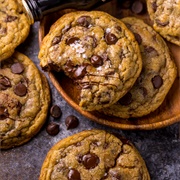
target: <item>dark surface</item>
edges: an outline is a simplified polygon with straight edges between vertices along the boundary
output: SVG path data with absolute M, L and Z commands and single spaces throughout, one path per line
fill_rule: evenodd
M 61 108 L 62 112 L 62 116 L 56 120 L 50 115 L 46 123 L 41 130 L 32 140 L 25 144 L 19 147 L 13 148 L 15 149 L 5 150 L 0 152 L 0 180 L 36 180 L 38 179 L 42 163 L 48 151 L 55 143 L 61 139 L 78 132 L 84 130 L 96 128 L 106 130 L 110 132 L 118 133 L 123 136 L 130 140 L 137 148 L 144 159 L 146 163 L 149 170 L 150 174 L 152 180 L 180 180 L 180 145 L 179 124 L 177 123 L 168 127 L 162 129 L 149 131 L 127 131 L 115 129 L 98 124 L 84 117 L 69 106 L 54 87 L 49 80 L 52 96 L 52 105 L 57 104 Z M 29 36 L 25 42 L 18 48 L 19 51 L 30 57 L 40 70 L 39 61 L 37 57 L 39 49 L 38 40 L 38 30 L 39 24 L 35 23 L 32 27 Z M 67 130 L 65 123 L 65 118 L 70 115 L 75 115 L 79 120 L 79 124 L 76 128 Z M 50 136 L 46 131 L 47 123 L 53 121 L 60 125 L 60 132 L 55 136 Z

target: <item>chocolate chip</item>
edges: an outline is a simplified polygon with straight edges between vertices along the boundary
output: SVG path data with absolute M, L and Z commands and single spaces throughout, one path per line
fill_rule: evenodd
M 138 33 L 134 33 L 135 38 L 139 45 L 142 43 L 142 39 L 140 35 Z
M 109 175 L 113 178 L 111 179 L 121 180 L 122 178 L 122 177 L 118 172 L 114 170 L 110 170 L 109 173 Z
M 20 115 L 21 110 L 22 106 L 22 104 L 18 101 L 16 105 L 17 110 L 17 114 Z
M 58 134 L 60 130 L 59 129 L 59 125 L 57 123 L 51 122 L 50 122 L 46 128 L 47 133 L 52 136 L 54 136 Z
M 94 67 L 98 67 L 103 65 L 103 59 L 98 55 L 93 55 L 91 58 L 91 62 Z
M 119 55 L 120 59 L 124 59 L 126 56 L 126 55 L 122 49 Z
M 9 87 L 11 87 L 11 83 L 9 79 L 5 76 L 4 76 L 0 78 L 0 90 L 5 90 Z
M 75 69 L 75 67 L 71 60 L 68 60 L 65 65 L 64 67 L 65 71 L 65 72 L 72 73 Z
M 158 56 L 158 54 L 157 50 L 150 46 L 144 46 L 144 52 L 148 54 L 148 57 L 150 52 L 151 54 L 151 56 Z
M 144 6 L 143 2 L 139 1 L 141 0 L 136 0 L 138 1 L 133 2 L 131 9 L 133 13 L 137 14 L 141 14 L 144 10 Z
M 80 40 L 78 37 L 71 37 L 67 39 L 66 44 L 69 45 L 73 44 Z
M 71 129 L 75 128 L 79 125 L 79 121 L 77 117 L 75 116 L 72 115 L 68 116 L 65 120 L 65 122 L 67 129 Z
M 93 47 L 94 49 L 97 45 L 97 40 L 93 35 L 93 45 L 92 43 Z
M 98 156 L 97 155 L 93 153 L 91 153 L 84 155 L 82 158 L 82 162 L 86 169 L 92 169 L 96 167 L 99 163 L 99 161 L 100 161 Z
M 11 22 L 16 20 L 18 18 L 15 16 L 10 16 L 10 15 L 6 17 L 5 22 Z
M 8 110 L 8 109 L 2 106 L 0 106 L 0 120 L 3 120 L 9 117 Z
M 74 144 L 77 148 L 78 147 L 82 145 L 82 143 L 80 142 L 78 142 Z
M 129 29 L 131 29 L 131 24 L 127 23 L 125 23 L 126 27 Z
M 79 163 L 83 163 L 82 162 L 83 155 L 79 154 L 81 155 L 77 155 L 77 160 Z
M 107 149 L 109 145 L 109 143 L 105 142 L 103 146 L 103 149 Z
M 146 97 L 147 95 L 147 89 L 144 87 L 140 87 L 140 91 L 141 91 L 143 96 Z
M 77 21 L 78 24 L 84 27 L 88 27 L 90 25 L 91 21 L 91 17 L 89 16 L 82 16 L 78 18 Z
M 91 35 L 85 37 L 85 41 L 88 41 L 86 42 L 90 41 L 91 42 L 92 40 L 92 45 L 94 49 L 97 45 L 97 39 L 93 36 L 89 36 Z
M 86 66 L 84 65 L 80 65 L 82 66 L 78 66 L 76 70 L 74 71 L 73 76 L 76 80 L 77 79 L 84 77 L 84 76 L 86 73 Z
M 132 100 L 132 94 L 129 92 L 124 95 L 126 96 L 123 96 L 118 102 L 122 105 L 126 105 L 124 106 L 131 104 Z
M 7 32 L 7 28 L 1 26 L 1 23 L 0 26 L 0 35 L 5 35 Z
M 20 83 L 17 84 L 14 88 L 14 92 L 16 95 L 21 96 L 21 97 L 26 95 L 27 91 L 27 89 L 25 85 L 20 82 Z
M 161 76 L 157 75 L 153 77 L 151 81 L 152 81 L 153 87 L 156 89 L 158 89 L 162 86 L 163 82 L 163 78 L 162 80 Z
M 71 27 L 71 25 L 69 24 L 65 26 L 62 30 L 62 34 L 66 33 Z
M 116 26 L 116 29 L 120 32 L 122 32 L 122 28 L 120 26 Z
M 61 40 L 61 36 L 57 36 L 53 38 L 55 39 L 52 40 L 52 45 L 54 45 L 58 44 Z
M 167 26 L 169 23 L 169 21 L 167 21 L 163 22 L 158 19 L 155 20 L 158 25 L 161 26 Z
M 109 45 L 115 44 L 118 40 L 118 38 L 112 33 L 106 33 L 105 36 L 106 43 Z
M 23 72 L 24 70 L 24 65 L 22 63 L 16 62 L 18 63 L 13 63 L 15 64 L 11 65 L 11 69 L 12 73 L 17 74 L 19 74 Z
M 153 2 L 152 4 L 152 8 L 155 13 L 157 9 L 157 5 L 156 2 Z
M 104 62 L 109 60 L 110 61 L 108 57 L 107 53 L 104 53 L 100 56 L 102 57 Z
M 68 173 L 68 180 L 81 180 L 80 174 L 79 171 L 75 170 L 77 169 L 71 168 Z
M 57 105 L 53 105 L 50 110 L 50 112 L 51 116 L 55 118 L 59 118 L 62 114 L 62 112 L 59 106 Z

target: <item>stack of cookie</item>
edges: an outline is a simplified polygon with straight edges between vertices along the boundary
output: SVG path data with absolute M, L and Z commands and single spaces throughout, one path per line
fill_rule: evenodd
M 20 0 L 14 0 L 6 1 L 2 1 L 0 5 L 1 9 L 0 14 L 0 149 L 6 149 L 23 144 L 29 140 L 40 130 L 46 119 L 47 114 L 50 101 L 50 93 L 48 83 L 46 77 L 42 74 L 31 60 L 26 56 L 14 50 L 16 47 L 25 40 L 29 33 L 30 25 L 26 16 L 22 10 L 22 5 Z
M 56 21 L 52 26 L 49 32 L 43 40 L 39 53 L 40 65 L 45 70 L 49 70 L 62 71 L 77 84 L 79 85 L 79 105 L 83 110 L 90 111 L 98 110 L 102 113 L 123 118 L 138 117 L 148 114 L 156 109 L 161 105 L 172 85 L 176 77 L 177 71 L 169 50 L 165 42 L 156 31 L 142 21 L 136 18 L 127 18 L 120 20 L 111 16 L 105 12 L 95 11 L 88 12 L 83 11 L 79 12 L 74 12 L 66 14 Z

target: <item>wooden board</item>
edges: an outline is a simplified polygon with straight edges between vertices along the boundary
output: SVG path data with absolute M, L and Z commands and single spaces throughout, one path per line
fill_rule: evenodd
M 65 76 L 64 74 L 60 73 L 49 72 L 50 79 L 63 98 L 75 109 L 80 113 L 86 117 L 98 123 L 112 127 L 127 130 L 149 130 L 156 129 L 168 126 L 180 121 L 180 81 L 179 77 L 180 63 L 180 47 L 172 44 L 168 42 L 168 45 L 174 57 L 178 70 L 178 74 L 176 79 L 165 100 L 161 106 L 157 110 L 146 116 L 139 118 L 124 119 L 111 116 L 104 115 L 101 113 L 95 111 L 91 112 L 84 111 L 78 106 L 77 101 L 76 95 L 77 93 L 73 84 L 72 80 Z M 96 10 L 104 11 L 118 18 L 129 16 L 134 16 L 138 17 L 142 19 L 147 23 L 151 25 L 151 22 L 147 13 L 142 15 L 137 15 L 133 14 L 130 10 L 122 10 L 116 0 L 112 1 L 102 6 L 97 8 Z M 42 39 L 48 32 L 51 25 L 60 17 L 65 13 L 75 11 L 71 9 L 67 9 L 69 10 L 65 10 L 58 12 L 54 13 L 45 17 L 40 23 L 39 34 L 39 43 L 41 44 Z

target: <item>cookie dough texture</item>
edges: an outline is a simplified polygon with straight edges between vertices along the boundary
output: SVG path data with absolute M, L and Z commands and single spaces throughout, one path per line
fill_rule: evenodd
M 149 180 L 150 178 L 147 168 L 144 161 L 139 153 L 135 148 L 128 140 L 120 139 L 109 133 L 102 130 L 87 130 L 73 135 L 66 138 L 60 141 L 51 148 L 46 157 L 42 167 L 39 180 L 55 180 L 59 179 L 64 180 L 74 180 L 72 179 L 81 180 L 110 180 L 114 179 L 129 180 L 138 180 L 140 179 L 145 180 Z
M 170 89 L 176 77 L 177 73 L 177 69 L 166 44 L 162 38 L 148 25 L 141 20 L 136 18 L 128 17 L 121 20 L 127 25 L 127 26 L 134 34 L 139 44 L 141 52 L 142 57 L 143 65 L 142 71 L 136 82 L 130 91 L 122 98 L 116 103 L 109 107 L 102 110 L 105 114 L 111 115 L 123 118 L 136 117 L 140 117 L 148 114 L 156 109 L 161 105 Z
M 25 40 L 29 33 L 30 27 L 30 25 L 28 19 L 23 11 L 23 8 L 21 0 L 0 0 L 0 61 L 1 61 L 11 56 L 13 53 L 16 47 Z
M 180 46 L 180 0 L 147 0 L 147 6 L 150 17 L 153 22 L 153 28 L 165 38 L 169 41 L 175 44 Z
M 1 62 L 0 73 L 0 148 L 5 149 L 11 148 L 23 144 L 32 138 L 40 129 L 44 123 L 46 119 L 47 114 L 50 101 L 50 93 L 48 83 L 45 76 L 41 74 L 32 61 L 27 57 L 19 52 L 15 52 L 11 57 Z
M 140 73 L 142 66 L 142 62 L 139 47 L 133 35 L 121 21 L 104 12 L 96 11 L 86 12 L 85 10 L 80 12 L 72 12 L 63 16 L 53 24 L 49 32 L 45 37 L 40 48 L 39 57 L 41 67 L 46 70 L 64 71 L 66 75 L 73 79 L 75 83 L 79 85 L 80 91 L 79 105 L 85 110 L 91 111 L 100 109 L 104 107 L 107 107 L 114 103 L 128 91 L 134 83 Z

